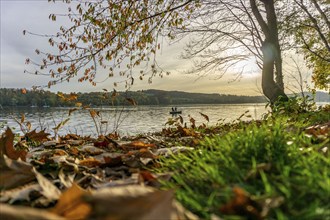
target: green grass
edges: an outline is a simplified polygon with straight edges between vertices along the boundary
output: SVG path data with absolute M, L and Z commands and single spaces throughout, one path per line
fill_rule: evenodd
M 209 219 L 211 214 L 215 214 L 224 219 L 254 219 L 254 217 L 224 215 L 219 208 L 233 199 L 233 187 L 238 187 L 248 192 L 251 198 L 259 203 L 261 207 L 265 207 L 266 201 L 275 201 L 279 198 L 285 199 L 282 204 L 271 209 L 268 213 L 266 219 L 330 219 L 330 165 L 329 152 L 325 153 L 320 150 L 325 147 L 329 147 L 329 139 L 305 134 L 305 128 L 311 125 L 329 121 L 329 111 L 316 111 L 289 115 L 274 114 L 261 122 L 253 122 L 247 125 L 242 124 L 240 129 L 236 129 L 223 135 L 216 134 L 203 140 L 196 150 L 188 154 L 181 154 L 161 161 L 162 167 L 157 172 L 170 171 L 174 173 L 171 181 L 164 183 L 164 188 L 176 188 L 176 197 L 184 206 L 204 219 Z

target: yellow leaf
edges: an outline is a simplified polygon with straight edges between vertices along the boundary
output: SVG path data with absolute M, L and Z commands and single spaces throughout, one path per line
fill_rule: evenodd
M 32 126 L 30 122 L 27 122 L 26 125 L 27 129 L 30 130 L 31 130 L 31 126 Z

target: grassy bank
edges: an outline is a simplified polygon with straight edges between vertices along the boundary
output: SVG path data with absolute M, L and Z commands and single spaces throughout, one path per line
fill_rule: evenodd
M 176 188 L 176 197 L 184 206 L 201 217 L 208 219 L 215 216 L 226 219 L 330 219 L 330 192 L 329 125 L 329 108 L 320 110 L 301 113 L 294 110 L 289 113 L 279 112 L 269 116 L 263 121 L 252 122 L 247 124 L 239 123 L 229 128 L 215 130 L 224 132 L 216 132 L 201 141 L 196 150 L 189 153 L 174 156 L 161 162 L 162 167 L 156 172 L 173 172 L 173 180 L 164 183 L 164 188 Z

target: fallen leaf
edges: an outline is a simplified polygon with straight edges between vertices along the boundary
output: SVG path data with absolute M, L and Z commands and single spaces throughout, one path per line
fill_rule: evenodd
M 141 171 L 139 172 L 140 178 L 141 178 L 143 183 L 149 186 L 160 186 L 160 184 L 158 180 L 155 175 L 150 172 L 146 170 L 145 171 Z
M 187 147 L 179 146 L 175 146 L 177 147 L 163 148 L 158 149 L 153 153 L 158 156 L 163 156 L 167 157 L 171 155 L 171 154 L 175 154 L 187 152 L 194 150 L 194 148 L 192 147 Z
M 58 176 L 58 177 L 64 187 L 65 186 L 67 188 L 73 187 L 72 186 L 72 185 L 74 181 L 75 174 L 69 175 L 71 174 L 67 174 L 67 176 L 64 172 L 64 169 L 62 168 L 59 173 Z
M 14 139 L 14 135 L 9 127 L 8 127 L 4 134 L 3 133 L 0 139 L 0 157 L 4 156 L 2 155 L 6 155 L 11 159 L 16 160 L 19 158 L 20 158 L 24 161 L 26 161 L 26 158 L 27 152 L 23 150 L 18 150 L 14 149 L 13 143 Z
M 17 187 L 13 189 L 9 190 L 5 190 L 0 192 L 0 202 L 6 202 L 10 204 L 12 204 L 18 201 L 22 202 L 23 201 L 31 202 L 31 195 L 34 193 L 39 193 L 41 190 L 41 188 L 39 184 L 26 184 L 21 187 Z
M 92 206 L 92 212 L 90 218 L 95 219 L 114 219 L 119 220 L 134 219 L 138 220 L 147 219 L 177 219 L 172 215 L 175 213 L 173 209 L 173 201 L 174 195 L 173 191 L 168 191 L 154 190 L 153 188 L 136 185 L 137 186 L 124 186 L 100 189 L 90 195 L 84 196 L 85 200 Z
M 9 158 L 5 155 L 4 155 L 0 157 L 0 188 L 8 189 L 15 188 L 15 187 L 23 185 L 30 182 L 35 179 L 35 175 L 33 171 L 32 172 L 33 167 L 28 163 L 24 162 L 23 161 L 19 159 L 17 160 L 13 160 Z
M 261 215 L 262 208 L 256 201 L 252 200 L 250 196 L 242 189 L 238 187 L 234 187 L 233 190 L 234 195 L 233 199 L 226 204 L 222 206 L 221 206 L 220 210 L 223 214 L 232 215 L 237 215 L 247 217 L 250 219 L 254 219 L 259 220 L 263 219 Z
M 101 154 L 105 152 L 104 150 L 90 145 L 85 145 L 81 147 L 80 152 L 83 152 L 88 154 L 89 155 L 97 155 Z
M 124 149 L 132 149 L 147 148 L 155 148 L 156 146 L 155 144 L 151 144 L 145 143 L 141 141 L 134 141 L 132 142 L 127 144 L 123 144 L 121 147 Z
M 122 155 L 118 153 L 106 153 L 101 155 L 103 158 L 104 164 L 102 165 L 107 166 L 114 166 L 118 165 L 122 163 Z
M 48 140 L 47 136 L 51 135 L 49 133 L 45 133 L 45 129 L 40 131 L 41 132 L 36 132 L 36 129 L 35 129 L 30 132 L 25 134 L 23 138 L 27 138 L 29 140 L 38 141 L 36 142 L 48 141 Z
M 56 200 L 60 197 L 61 193 L 59 189 L 49 180 L 41 174 L 40 174 L 34 167 L 32 171 L 33 171 L 36 177 L 38 182 L 42 189 L 42 192 L 41 192 L 47 199 L 52 200 Z
M 51 211 L 51 212 L 64 217 L 68 219 L 76 219 L 74 220 L 85 219 L 90 214 L 91 210 L 91 206 L 81 199 L 83 195 L 88 195 L 89 193 L 74 183 L 71 188 L 70 188 L 63 193 L 59 199 L 56 205 Z
M 323 124 L 319 124 L 311 126 L 305 129 L 305 133 L 311 135 L 316 138 L 322 140 L 323 140 L 327 139 L 330 135 L 330 122 Z
M 39 220 L 66 220 L 66 219 L 47 211 L 40 209 L 31 208 L 20 206 L 13 206 L 1 203 L 0 215 L 0 219 L 5 220 L 32 220 L 32 219 Z
M 89 167 L 93 167 L 100 166 L 102 163 L 98 160 L 94 159 L 96 158 L 91 157 L 80 161 L 79 164 L 79 165 Z

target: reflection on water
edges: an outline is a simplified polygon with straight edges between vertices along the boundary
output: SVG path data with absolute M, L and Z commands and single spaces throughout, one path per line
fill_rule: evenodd
M 32 125 L 32 129 L 37 128 L 37 130 L 44 129 L 54 135 L 53 128 L 65 119 L 70 118 L 67 124 L 60 129 L 59 134 L 73 133 L 83 135 L 91 135 L 95 136 L 97 133 L 93 120 L 88 111 L 84 110 L 79 110 L 74 112 L 69 116 L 69 108 L 5 108 L 0 111 L 0 132 L 2 133 L 6 126 L 14 128 L 16 132 L 20 132 L 20 128 L 17 122 L 13 119 L 16 118 L 19 122 L 23 113 L 25 116 L 25 121 L 29 121 Z M 97 108 L 101 113 L 101 118 L 96 117 L 98 126 L 102 125 L 101 132 L 106 133 L 112 132 L 117 129 L 121 135 L 132 135 L 144 133 L 160 131 L 171 116 L 169 113 L 172 106 L 137 106 L 135 107 L 111 107 Z M 189 123 L 189 115 L 195 119 L 197 124 L 206 123 L 205 119 L 200 115 L 200 112 L 209 116 L 210 121 L 208 125 L 214 125 L 221 120 L 228 122 L 235 120 L 247 110 L 251 118 L 243 117 L 242 120 L 259 119 L 267 112 L 264 104 L 237 104 L 235 105 L 187 105 L 177 106 L 178 110 L 182 110 L 182 116 L 185 122 Z

